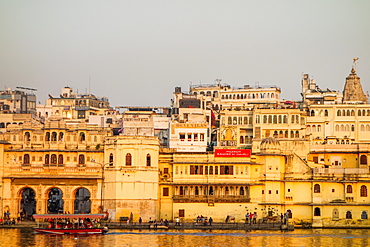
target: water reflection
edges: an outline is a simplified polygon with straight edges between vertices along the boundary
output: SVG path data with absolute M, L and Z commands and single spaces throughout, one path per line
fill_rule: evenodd
M 291 232 L 269 231 L 222 231 L 214 230 L 210 231 L 188 230 L 159 230 L 155 231 L 151 230 L 112 230 L 106 235 L 85 236 L 63 235 L 34 234 L 31 229 L 3 229 L 0 229 L 0 246 L 36 246 L 40 247 L 79 246 L 93 247 L 100 246 L 108 246 L 112 247 L 119 246 L 179 246 L 183 247 L 206 246 L 301 246 L 334 246 L 338 247 L 351 246 L 369 246 L 370 230 L 326 229 L 317 229 L 303 230 L 297 229 Z

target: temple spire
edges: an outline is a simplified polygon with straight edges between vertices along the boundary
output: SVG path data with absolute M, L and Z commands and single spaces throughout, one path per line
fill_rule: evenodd
M 368 99 L 366 95 L 364 93 L 361 84 L 360 79 L 361 78 L 357 76 L 356 72 L 356 68 L 357 60 L 360 58 L 354 58 L 351 73 L 346 79 L 346 81 L 343 92 L 343 103 L 367 103 Z

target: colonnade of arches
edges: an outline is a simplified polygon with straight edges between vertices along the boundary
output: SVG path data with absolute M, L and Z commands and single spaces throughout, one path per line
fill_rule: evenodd
M 346 109 L 348 110 L 343 109 L 341 110 L 337 110 L 337 114 L 335 115 L 340 116 L 355 116 L 355 110 L 351 109 L 353 110 Z M 364 110 L 359 109 L 358 111 L 357 109 L 357 116 L 370 116 L 370 110 L 368 110 L 362 109 Z
M 52 142 L 64 142 L 65 140 L 65 133 L 63 132 L 51 131 L 53 132 L 47 131 L 46 131 L 44 135 L 34 134 L 30 131 L 27 131 L 22 134 L 18 136 L 19 141 L 23 141 L 28 142 L 34 141 L 36 142 L 39 136 L 39 141 Z M 71 141 L 71 137 L 72 137 L 73 141 L 78 141 L 79 143 L 83 143 L 87 140 L 85 132 L 80 132 L 77 134 L 72 136 L 67 136 L 67 142 Z M 94 135 L 95 136 L 89 136 L 88 141 L 90 142 L 94 142 L 94 143 L 98 142 L 98 136 Z M 13 141 L 16 141 L 18 135 L 14 135 L 13 137 Z M 7 124 L 2 123 L 3 125 L 0 124 L 0 129 L 1 127 L 2 126 L 7 126 Z
M 274 93 L 254 93 L 240 94 L 242 93 L 237 94 L 233 93 L 235 94 L 223 94 L 221 97 L 221 99 L 260 99 L 264 98 L 271 99 L 269 98 L 273 99 L 277 98 L 278 95 Z
M 192 186 L 176 186 L 174 191 L 174 195 L 177 196 L 205 196 L 209 195 L 214 196 L 243 196 L 248 197 L 249 195 L 249 187 L 247 186 L 207 186 L 196 185 Z
M 5 128 L 9 125 L 11 124 L 18 125 L 23 125 L 23 122 L 17 122 L 19 123 L 15 122 L 0 122 L 0 128 Z
M 26 218 L 31 218 L 34 213 L 35 215 L 37 211 L 36 208 L 38 199 L 36 193 L 34 189 L 30 187 L 25 187 L 20 190 L 18 195 L 19 203 L 19 211 L 21 215 Z M 46 206 L 45 213 L 52 214 L 56 214 L 66 212 L 64 205 L 63 190 L 57 187 L 52 187 L 47 190 L 46 195 Z M 91 195 L 89 190 L 83 187 L 80 187 L 74 191 L 72 201 L 73 199 L 73 212 L 68 213 L 91 213 L 91 201 L 90 199 Z

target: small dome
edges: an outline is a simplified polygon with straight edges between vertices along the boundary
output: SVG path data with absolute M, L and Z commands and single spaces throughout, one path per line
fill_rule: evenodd
M 272 137 L 267 137 L 261 141 L 260 148 L 261 152 L 266 153 L 280 153 L 280 145 L 279 141 Z

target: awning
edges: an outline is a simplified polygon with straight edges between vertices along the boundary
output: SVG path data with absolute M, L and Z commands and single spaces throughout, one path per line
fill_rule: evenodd
M 102 219 L 106 217 L 108 215 L 104 214 L 34 214 L 33 217 L 35 219 L 55 219 L 57 218 L 62 219 L 69 218 L 67 219 L 74 218 L 81 218 L 98 219 Z

